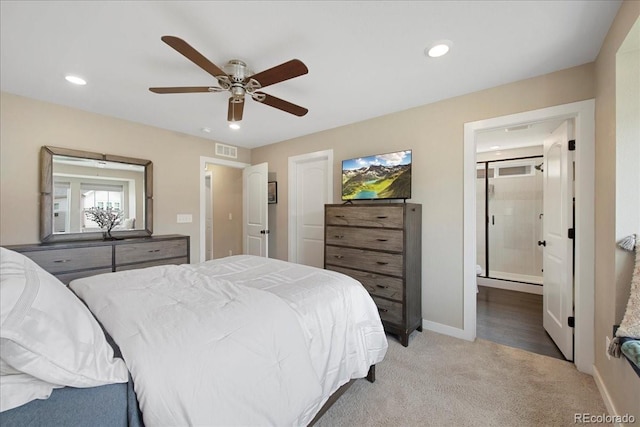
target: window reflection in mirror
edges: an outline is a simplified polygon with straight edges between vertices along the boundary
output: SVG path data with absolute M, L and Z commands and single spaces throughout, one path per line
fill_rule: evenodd
M 53 155 L 53 161 L 53 230 L 54 234 L 96 232 L 100 231 L 100 227 L 86 216 L 86 211 L 92 207 L 109 208 L 123 213 L 121 223 L 113 231 L 144 229 L 144 182 L 145 166 L 108 161 Z

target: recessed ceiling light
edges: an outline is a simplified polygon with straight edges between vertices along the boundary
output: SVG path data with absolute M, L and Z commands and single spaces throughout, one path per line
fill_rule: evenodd
M 201 127 L 201 131 L 205 133 L 211 133 L 211 129 L 207 127 L 203 127 L 202 129 Z
M 234 129 L 232 130 L 236 130 L 240 129 L 240 125 L 239 124 L 234 122 L 230 122 L 229 124 L 229 128 Z
M 493 145 L 495 146 L 491 146 L 490 149 L 492 150 L 496 150 L 500 148 L 500 146 L 498 145 Z
M 449 52 L 452 44 L 449 40 L 442 40 L 435 43 L 429 48 L 425 49 L 425 54 L 429 56 L 434 58 L 442 56 Z
M 83 79 L 77 76 L 71 75 L 66 75 L 65 78 L 68 82 L 78 85 L 86 85 L 86 81 Z

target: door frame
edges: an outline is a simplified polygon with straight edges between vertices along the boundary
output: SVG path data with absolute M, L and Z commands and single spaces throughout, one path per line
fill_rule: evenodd
M 296 164 L 307 162 L 306 161 L 327 158 L 327 198 L 326 203 L 333 203 L 333 149 L 329 149 L 295 156 L 288 157 L 288 261 L 293 262 L 297 262 L 297 240 L 298 220 L 299 214 L 297 211 L 297 203 L 298 197 Z
M 200 156 L 199 163 L 199 199 L 200 199 L 199 206 L 200 213 L 199 218 L 200 227 L 199 240 L 199 262 L 204 262 L 206 259 L 206 194 L 205 179 L 207 171 L 206 170 L 206 164 L 210 163 L 213 164 L 243 169 L 251 165 L 247 163 L 226 160 L 212 157 Z
M 594 270 L 594 244 L 595 130 L 595 99 L 577 102 L 472 122 L 464 123 L 463 172 L 463 198 L 464 202 L 463 217 L 463 274 L 464 324 L 463 329 L 455 336 L 472 341 L 476 339 L 476 318 L 477 314 L 476 295 L 476 132 L 519 125 L 551 119 L 574 118 L 576 147 L 575 156 L 575 195 L 576 199 L 575 220 L 575 296 L 574 363 L 578 370 L 589 374 L 593 374 L 594 354 L 594 293 L 595 289 Z

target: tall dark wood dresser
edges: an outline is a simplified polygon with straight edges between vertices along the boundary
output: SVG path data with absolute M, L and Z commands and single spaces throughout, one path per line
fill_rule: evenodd
M 333 204 L 325 205 L 325 247 L 324 262 L 325 268 L 348 275 L 361 282 L 370 294 L 376 304 L 386 331 L 398 335 L 403 346 L 408 346 L 409 336 L 414 330 L 422 331 L 421 295 L 421 205 L 409 203 L 387 203 L 383 204 L 365 203 L 361 204 Z

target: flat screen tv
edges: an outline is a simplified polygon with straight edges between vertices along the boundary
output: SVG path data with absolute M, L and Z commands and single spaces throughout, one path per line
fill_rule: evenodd
M 404 150 L 395 152 L 343 160 L 342 165 L 342 200 L 346 201 L 351 200 L 404 199 L 411 199 L 411 165 L 412 159 L 411 150 Z

